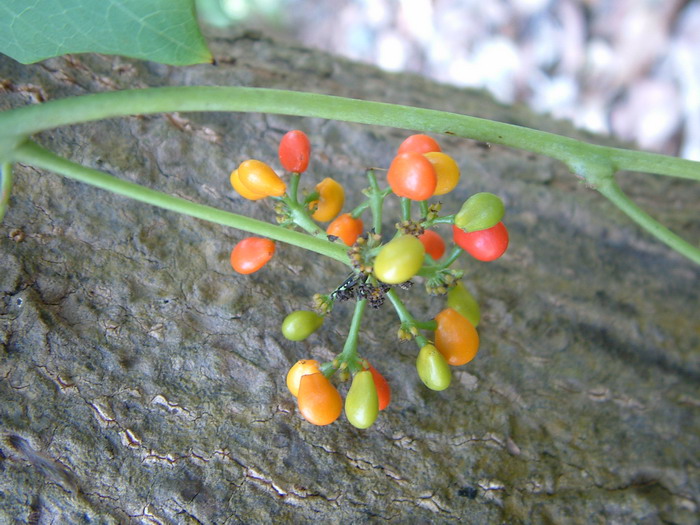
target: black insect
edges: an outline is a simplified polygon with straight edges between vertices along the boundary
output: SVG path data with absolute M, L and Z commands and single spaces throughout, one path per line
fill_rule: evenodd
M 367 279 L 367 275 L 353 272 L 353 273 L 349 275 L 343 283 L 330 294 L 332 299 L 342 301 L 346 301 L 355 298 L 356 294 L 356 286 L 359 284 L 364 284 Z

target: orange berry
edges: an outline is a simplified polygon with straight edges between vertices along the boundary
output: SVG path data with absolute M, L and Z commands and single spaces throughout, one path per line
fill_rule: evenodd
M 363 223 L 361 219 L 352 217 L 350 213 L 346 213 L 338 216 L 330 223 L 326 231 L 327 235 L 332 235 L 338 237 L 348 246 L 352 246 L 363 231 Z
M 432 137 L 422 134 L 414 134 L 405 139 L 399 147 L 397 154 L 408 152 L 424 153 L 433 152 L 440 152 L 441 149 L 438 143 Z
M 423 201 L 433 196 L 437 183 L 437 176 L 432 163 L 422 154 L 414 152 L 408 152 L 399 154 L 395 157 L 390 166 L 387 175 L 387 181 L 393 192 L 400 197 L 405 197 L 417 201 Z
M 460 170 L 455 160 L 450 156 L 441 152 L 431 152 L 423 154 L 432 164 L 435 170 L 437 178 L 437 182 L 434 195 L 443 195 L 453 190 L 458 184 L 460 177 Z
M 242 274 L 250 274 L 259 270 L 271 259 L 275 252 L 275 245 L 274 241 L 265 238 L 249 237 L 239 242 L 234 248 L 231 253 L 230 262 L 235 271 Z
M 300 382 L 298 394 L 298 407 L 303 417 L 309 422 L 315 425 L 322 426 L 330 424 L 337 420 L 343 409 L 343 401 L 339 392 L 321 372 L 311 374 L 303 375 Z
M 479 338 L 478 333 L 471 322 L 452 308 L 446 308 L 436 316 L 437 326 L 435 333 L 435 345 L 439 351 L 450 365 L 457 366 L 465 364 L 472 360 L 477 355 L 479 344 Z
M 286 383 L 289 391 L 297 398 L 301 379 L 305 375 L 319 372 L 319 365 L 318 361 L 311 359 L 300 360 L 291 367 L 286 378 Z
M 322 222 L 330 221 L 338 215 L 342 209 L 344 202 L 344 189 L 340 184 L 331 178 L 327 177 L 315 186 L 319 195 L 319 199 L 310 203 L 310 207 L 316 206 L 316 210 L 312 214 L 313 219 Z
M 286 183 L 276 174 L 272 168 L 263 162 L 251 159 L 244 162 L 238 167 L 238 177 L 240 181 L 250 192 L 260 195 L 281 197 L 286 192 Z

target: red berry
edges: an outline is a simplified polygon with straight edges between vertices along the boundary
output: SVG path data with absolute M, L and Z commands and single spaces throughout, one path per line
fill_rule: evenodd
M 310 143 L 308 137 L 303 131 L 297 130 L 287 132 L 280 141 L 278 153 L 280 161 L 285 170 L 291 172 L 302 173 L 307 169 L 310 157 Z
M 436 232 L 432 230 L 425 230 L 418 238 L 423 244 L 425 248 L 425 252 L 435 260 L 441 259 L 445 251 L 445 243 L 441 236 Z
M 249 237 L 239 242 L 234 248 L 231 253 L 230 260 L 232 266 L 235 271 L 242 274 L 250 274 L 259 270 L 271 259 L 275 252 L 275 245 L 274 241 L 265 238 Z
M 434 152 L 440 152 L 441 148 L 437 142 L 429 136 L 422 134 L 416 134 L 410 136 L 403 141 L 399 148 L 397 153 L 399 154 L 407 152 L 425 153 Z
M 381 373 L 376 370 L 371 364 L 369 369 L 372 375 L 377 392 L 379 404 L 379 410 L 384 410 L 389 405 L 391 398 L 391 390 L 388 383 Z
M 492 261 L 502 256 L 505 252 L 509 243 L 509 237 L 508 232 L 505 226 L 502 222 L 498 222 L 495 226 L 487 229 L 470 232 L 465 232 L 453 224 L 453 240 L 457 245 L 478 260 L 483 261 Z

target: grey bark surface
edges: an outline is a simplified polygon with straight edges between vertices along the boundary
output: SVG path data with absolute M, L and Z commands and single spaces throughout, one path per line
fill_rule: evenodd
M 524 152 L 444 136 L 440 144 L 460 164 L 464 176 L 457 190 L 444 199 L 444 210 L 454 210 L 475 191 L 494 191 L 505 200 L 512 246 L 501 260 L 487 264 L 464 259 L 465 281 L 482 303 L 481 350 L 475 361 L 456 370 L 452 386 L 444 392 L 427 391 L 415 374 L 415 344 L 396 341 L 397 319 L 390 306 L 371 312 L 362 330 L 360 352 L 385 374 L 393 389 L 393 402 L 371 429 L 359 432 L 342 419 L 327 428 L 312 427 L 301 418 L 284 382 L 287 369 L 300 358 L 328 359 L 341 349 L 349 322 L 349 305 L 339 308 L 316 335 L 301 343 L 285 341 L 278 327 L 289 311 L 310 306 L 313 293 L 331 291 L 347 274 L 342 265 L 282 244 L 266 269 L 250 276 L 234 275 L 227 260 L 232 246 L 246 234 L 140 204 L 28 167 L 18 165 L 10 209 L 0 229 L 0 523 L 358 523 L 362 522 L 465 523 L 697 523 L 700 500 L 700 328 L 698 301 L 699 268 L 649 237 L 556 162 Z M 256 157 L 277 166 L 276 144 L 286 129 L 303 128 L 311 138 L 314 158 L 302 181 L 308 188 L 327 175 L 345 183 L 350 207 L 359 202 L 366 166 L 387 166 L 407 131 L 261 114 L 184 114 L 132 117 L 50 131 L 37 138 L 45 146 L 76 161 L 178 196 L 273 221 L 271 204 L 245 201 L 231 191 L 227 174 L 243 160 Z M 239 85 L 288 88 L 456 111 L 580 137 L 575 129 L 522 108 L 500 106 L 482 93 L 436 84 L 415 76 L 397 75 L 243 32 L 235 38 L 212 40 L 218 65 L 175 68 L 102 56 L 75 56 L 28 67 L 1 60 L 2 109 L 49 99 L 106 90 L 163 85 Z M 636 200 L 678 233 L 696 242 L 700 237 L 700 184 L 625 173 L 620 181 Z M 418 288 L 402 293 L 415 315 L 427 319 L 443 309 L 443 299 L 423 295 Z

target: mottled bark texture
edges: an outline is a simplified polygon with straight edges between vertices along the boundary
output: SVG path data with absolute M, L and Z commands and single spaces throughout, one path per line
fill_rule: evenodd
M 489 264 L 463 260 L 466 281 L 482 303 L 481 352 L 475 361 L 457 370 L 452 387 L 438 394 L 423 387 L 414 371 L 415 345 L 396 341 L 397 321 L 390 306 L 370 313 L 361 336 L 361 353 L 386 375 L 393 388 L 393 403 L 370 430 L 359 432 L 342 419 L 330 427 L 316 428 L 302 420 L 284 383 L 286 371 L 300 357 L 326 359 L 342 347 L 350 310 L 345 304 L 310 340 L 293 344 L 282 337 L 278 326 L 289 311 L 309 306 L 313 293 L 332 290 L 347 274 L 342 265 L 281 244 L 272 263 L 252 276 L 234 275 L 227 261 L 231 247 L 246 234 L 136 203 L 32 168 L 17 166 L 16 185 L 0 238 L 0 521 L 43 523 L 356 523 L 370 521 L 438 523 L 695 523 L 700 502 L 700 327 L 698 321 L 699 268 L 646 235 L 556 162 L 523 152 L 442 136 L 443 147 L 463 166 L 463 182 L 443 203 L 451 211 L 475 191 L 493 191 L 505 199 L 512 246 L 501 260 Z M 111 120 L 52 131 L 37 137 L 42 144 L 76 161 L 196 201 L 274 221 L 271 204 L 246 202 L 232 193 L 227 175 L 240 161 L 253 157 L 276 163 L 276 144 L 284 131 L 299 127 L 310 133 L 314 152 L 306 185 L 332 175 L 347 185 L 350 206 L 359 202 L 366 166 L 387 166 L 406 131 L 325 121 L 254 114 L 172 114 Z M 397 75 L 243 32 L 234 39 L 211 41 L 219 65 L 175 68 L 102 56 L 64 57 L 29 67 L 2 60 L 3 108 L 96 91 L 159 85 L 239 85 L 289 88 L 457 111 L 580 137 L 570 125 L 492 102 L 485 94 L 436 84 L 415 76 Z M 634 198 L 677 232 L 698 242 L 700 184 L 626 173 L 619 178 Z M 415 314 L 429 319 L 445 301 L 423 296 L 418 288 L 403 294 Z

